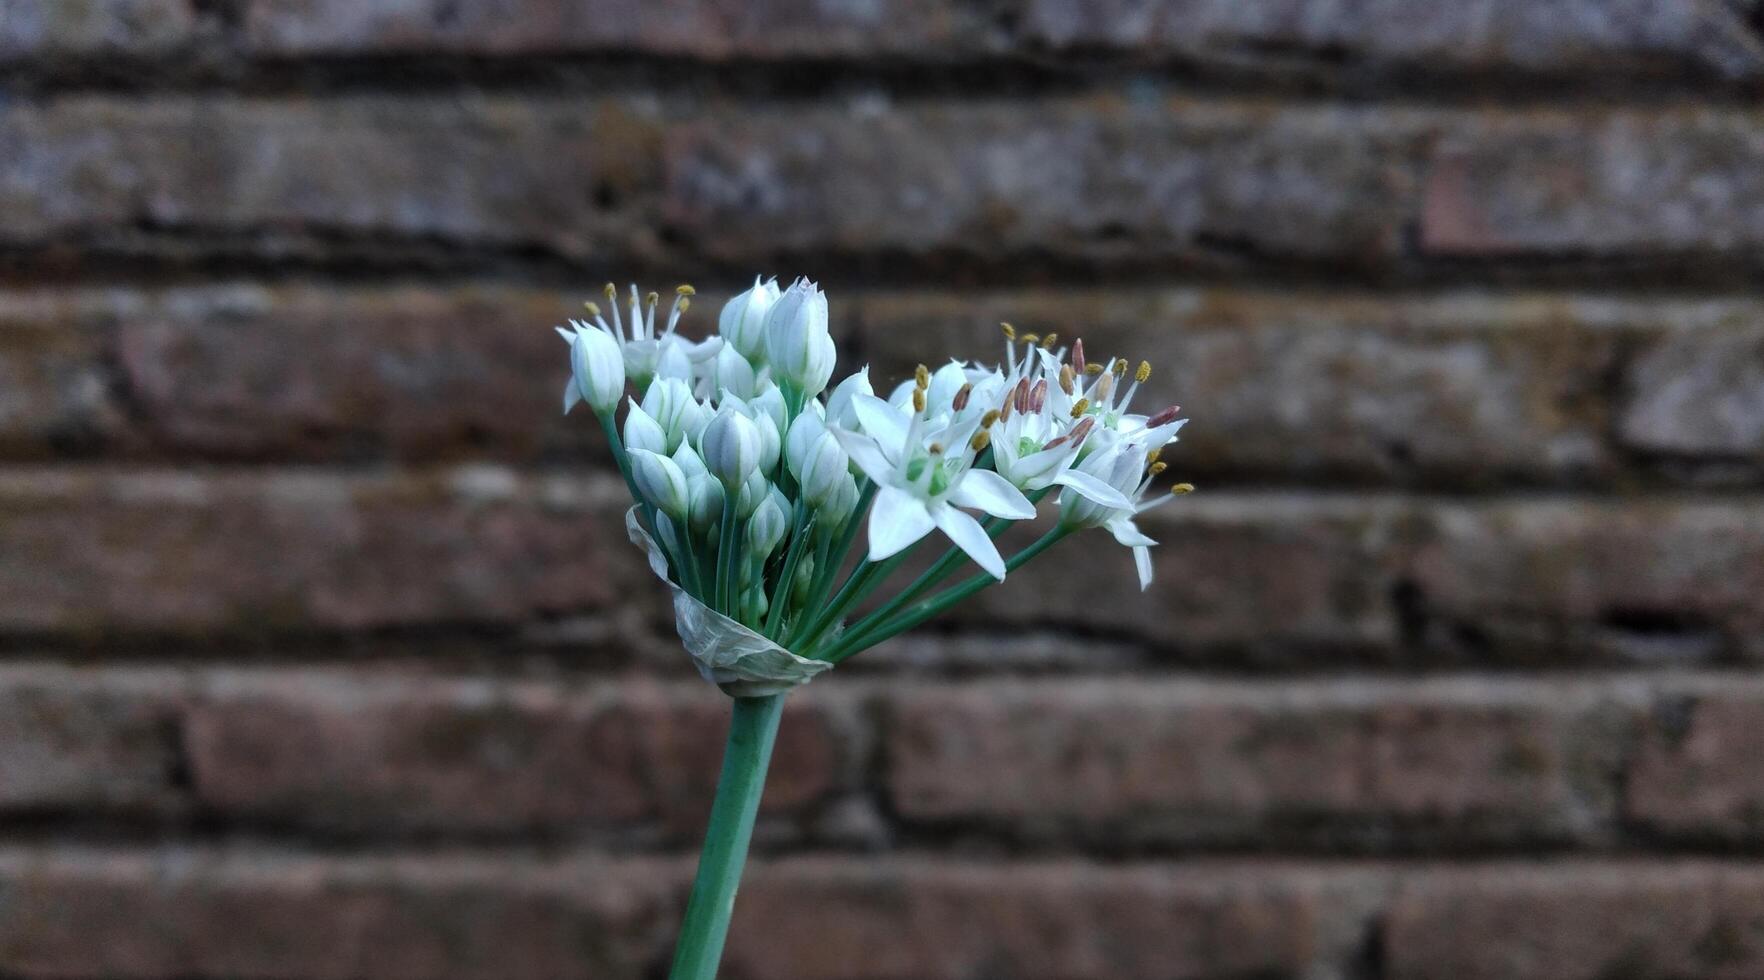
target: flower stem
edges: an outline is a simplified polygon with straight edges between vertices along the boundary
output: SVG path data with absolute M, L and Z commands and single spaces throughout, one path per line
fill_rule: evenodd
M 714 980 L 720 961 L 786 695 L 776 694 L 765 698 L 735 698 L 722 769 L 697 869 L 668 980 Z

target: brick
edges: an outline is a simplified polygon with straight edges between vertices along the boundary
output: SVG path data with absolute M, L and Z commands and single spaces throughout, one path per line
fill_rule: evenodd
M 1625 811 L 1627 816 L 1655 833 L 1750 842 L 1764 832 L 1764 719 L 1764 689 L 1753 683 L 1724 678 L 1720 683 L 1677 692 L 1652 711 L 1627 773 Z
M 1657 498 L 1630 502 L 1572 499 L 1446 504 L 1431 509 L 1414 526 L 1405 587 L 1412 590 L 1413 632 L 1422 644 L 1480 659 L 1491 655 L 1530 661 L 1631 653 L 1644 659 L 1701 659 L 1751 653 L 1764 635 L 1764 514 L 1754 502 Z
M 142 672 L 125 675 L 36 664 L 0 667 L 0 811 L 75 812 L 168 809 L 179 802 L 177 728 L 183 697 L 183 681 L 171 672 Z
M 1764 872 L 1752 863 L 1728 867 L 1702 862 L 1654 864 L 1639 862 L 1545 864 L 1502 864 L 1457 871 L 1429 870 L 1401 884 L 1384 923 L 1386 976 L 1396 980 L 1591 980 L 1617 976 L 1646 980 L 1686 977 L 1733 980 L 1758 976 L 1764 969 L 1764 947 L 1757 938 L 1764 925 Z
M 1752 328 L 1709 334 L 1669 334 L 1638 353 L 1628 366 L 1624 378 L 1626 396 L 1619 415 L 1619 435 L 1625 445 L 1644 452 L 1678 456 L 1711 456 L 1719 458 L 1764 459 L 1764 334 Z
M 1030 332 L 1059 331 L 1064 343 L 1081 335 L 1093 359 L 1115 356 L 1149 360 L 1155 372 L 1134 405 L 1145 412 L 1179 402 L 1193 419 L 1168 457 L 1175 470 L 1203 484 L 1214 478 L 1353 480 L 1384 485 L 1397 481 L 1465 487 L 1495 482 L 1582 483 L 1612 479 L 1615 463 L 1605 439 L 1611 408 L 1606 384 L 1621 341 L 1669 336 L 1691 351 L 1721 318 L 1736 320 L 1764 313 L 1750 302 L 1658 302 L 1569 293 L 1442 293 L 1276 292 L 1216 288 L 1164 290 L 1029 290 L 967 294 L 864 293 L 850 304 L 875 378 L 904 378 L 914 364 L 941 355 L 995 362 L 1004 355 L 996 324 L 1002 319 Z
M 1592 113 L 1542 112 L 1502 119 L 1490 118 L 1456 127 L 1437 146 L 1424 181 L 1420 245 L 1429 254 L 1497 257 L 1536 253 L 1579 255 L 1707 254 L 1748 250 L 1764 242 L 1764 143 L 1757 139 L 1758 120 L 1747 113 L 1697 108 Z
M 1396 113 L 1337 108 L 1316 111 L 1182 101 L 1096 101 L 1043 102 L 1032 115 L 1001 102 L 797 111 L 774 127 L 764 120 L 734 128 L 721 118 L 685 122 L 669 133 L 667 219 L 709 255 L 729 260 L 753 254 L 755 242 L 786 252 L 883 250 L 917 254 L 937 250 L 986 255 L 1029 249 L 1039 254 L 1088 253 L 1121 261 L 1191 254 L 1222 241 L 1270 253 L 1353 262 L 1386 260 L 1395 252 L 1411 194 L 1409 171 L 1418 121 Z
M 481 856 L 442 852 L 400 857 L 326 857 L 247 849 L 210 850 L 173 846 L 141 851 L 64 848 L 35 850 L 13 847 L 0 851 L 0 886 L 9 912 L 0 923 L 0 970 L 20 978 L 163 980 L 168 977 L 300 978 L 304 980 L 345 980 L 368 976 L 402 980 L 488 980 L 505 977 L 641 976 L 649 960 L 661 952 L 658 929 L 672 918 L 680 874 L 672 867 L 580 857 Z
M 279 630 L 323 631 L 433 624 L 509 624 L 547 613 L 604 609 L 627 598 L 613 583 L 642 581 L 639 605 L 652 597 L 638 554 L 625 542 L 620 517 L 626 492 L 604 478 L 520 478 L 504 470 L 477 468 L 408 475 L 346 475 L 311 471 L 204 475 L 192 472 L 87 470 L 12 470 L 0 479 L 0 540 L 11 559 L 0 573 L 0 631 L 95 637 L 130 631 L 216 635 L 261 635 Z
M 216 677 L 190 715 L 188 743 L 196 795 L 212 811 L 233 818 L 364 835 L 419 831 L 461 834 L 571 834 L 592 830 L 667 836 L 675 842 L 696 840 L 708 815 L 727 727 L 728 699 L 707 686 L 598 685 L 576 694 L 553 686 L 476 681 L 406 680 L 308 672 L 288 675 L 248 674 Z M 849 781 L 850 727 L 815 698 L 795 698 L 783 722 L 765 802 L 767 817 L 796 820 L 809 815 Z
M 1101 531 L 1071 538 L 1013 573 L 1005 587 L 985 590 L 947 617 L 964 625 L 1066 627 L 1134 637 L 1162 656 L 1209 658 L 1246 655 L 1284 661 L 1303 652 L 1327 649 L 1342 655 L 1384 655 L 1399 639 L 1398 623 L 1388 598 L 1394 579 L 1390 556 L 1406 509 L 1394 499 L 1270 493 L 1198 494 L 1146 515 L 1140 526 L 1161 545 L 1152 549 L 1155 577 L 1150 593 L 1140 593 L 1131 554 Z M 1002 539 L 1007 553 L 1031 538 L 1021 530 Z
M 1444 71 L 1615 72 L 1662 74 L 1692 70 L 1730 77 L 1755 77 L 1764 70 L 1764 50 L 1738 10 L 1686 0 L 1643 0 L 1617 7 L 1591 0 L 1488 0 L 1446 5 L 1400 0 L 1367 0 L 1347 4 L 1317 0 L 1264 0 L 1241 4 L 1226 0 L 1110 0 L 1082 5 L 1062 0 L 1028 0 L 1023 15 L 1023 35 L 1053 46 L 1112 49 L 1130 52 L 1167 52 L 1234 65 L 1309 56 L 1320 61 L 1344 61 L 1357 66 L 1395 65 L 1435 73 Z
M 1616 739 L 1605 734 L 1635 695 L 1595 685 L 1454 681 L 1398 682 L 1366 679 L 1282 684 L 1110 682 L 992 683 L 909 689 L 890 697 L 886 734 L 890 799 L 903 820 L 937 826 L 980 825 L 1040 841 L 1078 838 L 1117 847 L 1146 842 L 1217 845 L 1287 843 L 1408 848 L 1444 841 L 1458 847 L 1497 842 L 1586 839 L 1607 829 L 1615 814 Z
M 1377 878 L 1296 865 L 1163 864 L 1110 869 L 1073 861 L 991 865 L 904 858 L 884 863 L 808 859 L 756 865 L 743 887 L 722 970 L 730 979 L 789 978 L 793 980 L 971 980 L 993 976 L 1071 980 L 1098 978 L 1158 978 L 1162 980 L 1231 976 L 1330 976 L 1345 968 L 1362 939 L 1367 909 L 1378 898 Z
M 522 0 L 494 3 L 477 0 L 451 4 L 435 0 L 368 6 L 342 0 L 256 0 L 248 5 L 245 21 L 246 47 L 250 52 L 284 57 L 317 54 L 449 51 L 485 55 L 511 55 L 616 49 L 662 55 L 708 58 L 854 57 L 891 55 L 948 56 L 976 43 L 982 23 L 977 12 L 943 0 L 894 0 L 885 4 L 831 4 L 783 0 L 732 6 L 699 0 L 672 0 L 650 3 L 633 0 L 592 6 L 555 0 Z
M 111 292 L 95 303 L 93 292 L 33 291 L 0 294 L 0 451 L 13 458 L 38 458 L 61 453 L 84 453 L 111 445 L 127 433 L 127 406 L 116 394 L 113 373 L 105 366 L 104 324 L 132 314 L 139 308 L 131 294 Z
M 76 232 L 96 240 L 140 227 L 205 232 L 241 231 L 271 245 L 297 233 L 540 247 L 580 256 L 614 238 L 636 248 L 647 229 L 616 230 L 623 209 L 607 202 L 634 195 L 655 165 L 658 123 L 627 104 L 547 100 L 394 98 L 365 96 L 315 101 L 280 101 L 224 97 L 127 100 L 75 96 L 43 106 L 10 105 L 0 113 L 0 140 L 20 149 L 0 165 L 0 201 L 8 217 L 0 225 L 0 241 L 29 244 Z
M 195 4 L 180 0 L 95 0 L 78 3 L 63 3 L 52 0 L 0 0 L 0 60 L 46 59 L 54 57 L 122 54 L 137 55 L 166 55 L 193 41 L 202 29 Z

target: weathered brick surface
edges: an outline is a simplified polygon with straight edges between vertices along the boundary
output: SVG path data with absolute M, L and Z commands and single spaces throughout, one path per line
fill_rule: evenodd
M 120 53 L 135 55 L 168 55 L 203 33 L 196 4 L 175 0 L 92 0 L 85 2 L 64 3 L 53 0 L 0 0 L 0 60 L 65 56 L 93 56 Z
M 1754 461 L 1764 458 L 1764 334 L 1755 329 L 1737 329 L 1716 333 L 1676 333 L 1660 339 L 1637 355 L 1623 379 L 1628 395 L 1619 415 L 1620 435 L 1624 444 L 1642 452 L 1679 456 L 1701 456 Z M 1755 327 L 1759 318 L 1751 317 L 1747 325 Z
M 1380 884 L 1372 875 L 1338 874 L 1302 866 L 1166 865 L 1119 869 L 1069 862 L 1002 867 L 907 859 L 881 864 L 804 860 L 759 867 L 744 888 L 726 957 L 726 975 L 743 980 L 766 978 L 901 980 L 967 980 L 987 976 L 1084 980 L 1108 977 L 1171 980 L 1224 976 L 1327 976 L 1347 966 L 1362 939 L 1365 915 Z
M 1400 886 L 1385 923 L 1386 975 L 1397 980 L 1588 980 L 1618 976 L 1646 980 L 1687 977 L 1732 980 L 1757 976 L 1764 968 L 1764 950 L 1757 938 L 1764 909 L 1764 876 L 1754 864 L 1729 868 L 1702 863 L 1657 866 L 1627 863 L 1507 865 L 1420 874 Z
M 1651 714 L 1626 780 L 1626 814 L 1654 833 L 1734 841 L 1757 841 L 1764 833 L 1764 727 L 1764 689 L 1749 680 L 1729 679 L 1667 699 Z
M 546 685 L 380 678 L 316 673 L 219 676 L 208 683 L 188 719 L 187 743 L 195 795 L 204 806 L 222 815 L 371 836 L 415 830 L 459 834 L 575 833 L 610 829 L 687 839 L 701 832 L 720 766 L 729 699 L 695 679 L 687 686 L 599 684 L 577 693 Z M 852 782 L 853 724 L 820 699 L 802 698 L 793 706 L 782 726 L 765 804 L 768 817 L 803 817 Z
M 11 849 L 0 850 L 0 888 L 8 912 L 0 921 L 0 969 L 15 977 L 151 980 L 178 977 L 292 978 L 326 980 L 377 977 L 431 980 L 520 977 L 637 977 L 664 948 L 658 942 L 663 920 L 672 918 L 679 875 L 672 866 L 576 857 L 480 856 L 448 853 L 387 857 L 326 858 L 267 850 L 212 850 L 172 847 L 149 851 L 82 849 Z
M 0 812 L 89 812 L 112 810 L 166 809 L 178 803 L 177 771 L 182 762 L 178 738 L 184 702 L 182 679 L 173 671 L 159 671 L 113 676 L 101 671 L 32 665 L 0 667 Z
M 123 631 L 264 634 L 447 623 L 512 624 L 548 613 L 605 608 L 621 598 L 620 580 L 649 582 L 618 527 L 621 505 L 604 478 L 521 478 L 500 469 L 454 469 L 417 476 L 351 476 L 321 473 L 205 476 L 194 473 L 97 471 L 9 471 L 0 481 L 0 539 L 9 558 L 0 569 L 0 628 L 17 633 L 59 632 L 91 636 Z
M 1251 60 L 1270 51 L 1360 62 L 1388 60 L 1429 69 L 1571 71 L 1578 67 L 1605 72 L 1621 66 L 1648 73 L 1681 71 L 1688 66 L 1727 76 L 1751 77 L 1764 70 L 1764 51 L 1739 10 L 1687 0 L 1644 0 L 1616 6 L 1596 0 L 1478 0 L 1447 5 L 1385 0 L 1336 3 L 1323 0 L 1163 0 L 1080 4 L 1059 0 L 1028 0 L 1024 5 L 1024 34 L 1054 45 L 1177 52 L 1194 58 Z
M 905 691 L 889 699 L 887 752 L 892 803 L 905 820 L 989 824 L 1032 839 L 1061 839 L 1073 835 L 1118 845 L 1140 842 L 1364 842 L 1405 847 L 1433 838 L 1463 843 L 1595 838 L 1614 818 L 1617 748 L 1611 736 L 1635 710 L 1636 690 L 1588 685 L 1446 681 L 1391 685 L 1361 681 L 1280 686 L 1228 683 L 1065 682 L 952 686 Z

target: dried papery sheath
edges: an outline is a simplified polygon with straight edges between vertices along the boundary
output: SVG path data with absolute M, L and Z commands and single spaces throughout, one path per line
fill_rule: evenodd
M 669 578 L 668 557 L 638 521 L 636 507 L 626 513 L 627 532 L 632 542 L 645 550 L 652 571 L 671 588 L 678 635 L 701 676 L 733 697 L 760 697 L 783 693 L 833 668 L 833 664 L 799 657 L 697 600 Z

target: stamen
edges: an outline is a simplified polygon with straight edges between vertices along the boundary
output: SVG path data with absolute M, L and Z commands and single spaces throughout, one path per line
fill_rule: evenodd
M 682 284 L 676 287 L 676 294 L 683 297 L 687 297 L 694 296 L 696 292 L 695 288 L 689 284 Z
M 1039 343 L 1040 339 L 1039 335 L 1033 333 L 1023 334 L 1022 339 L 1026 345 L 1033 346 Z
M 1015 407 L 1017 411 L 1026 413 L 1030 411 L 1029 404 L 1030 393 L 1028 378 L 1022 378 L 1018 383 L 1014 391 Z
M 1075 419 L 1082 417 L 1088 411 L 1090 404 L 1089 399 L 1081 398 L 1073 404 L 1071 411 L 1071 417 Z
M 1041 345 L 1044 349 L 1052 349 L 1057 342 L 1059 335 L 1056 331 L 1046 335 L 1042 338 Z
M 1146 424 L 1147 428 L 1155 428 L 1169 423 L 1176 420 L 1180 411 L 1180 405 L 1172 405 L 1157 413 L 1147 420 Z
M 981 429 L 989 429 L 1001 419 L 1002 415 L 1001 411 L 995 409 L 989 410 L 981 417 Z
M 1069 439 L 1070 435 L 1061 435 L 1049 441 L 1043 445 L 1042 450 L 1048 450 L 1053 449 L 1065 444 Z
M 616 286 L 611 282 L 607 282 L 604 287 L 603 291 L 609 302 L 616 306 L 617 294 Z
M 1073 369 L 1071 365 L 1062 365 L 1058 376 L 1059 384 L 1063 392 L 1068 395 L 1073 395 L 1075 388 L 1075 377 Z
M 920 389 L 924 389 L 928 388 L 930 377 L 930 373 L 928 367 L 921 363 L 915 367 L 915 377 L 916 387 Z
M 1071 366 L 1075 373 L 1082 374 L 1088 373 L 1088 365 L 1085 358 L 1082 338 L 1074 341 L 1071 360 Z
M 1124 376 L 1128 366 L 1128 362 L 1123 358 L 1116 358 L 1112 363 L 1110 369 L 1112 375 L 1117 378 Z
M 1104 374 L 1092 389 L 1091 397 L 1093 401 L 1103 404 L 1112 404 L 1111 397 L 1113 393 L 1116 374 Z
M 916 388 L 912 395 L 912 403 L 916 413 L 921 413 L 925 411 L 926 403 L 925 389 L 921 388 Z
M 1096 420 L 1094 416 L 1086 416 L 1078 422 L 1068 434 L 1075 443 L 1081 443 L 1094 429 Z
M 1093 377 L 1102 373 L 1104 369 L 1103 365 L 1093 363 L 1085 365 L 1084 372 L 1087 376 Z
M 944 446 L 940 443 L 932 442 L 928 448 L 928 452 L 932 455 L 941 455 L 944 451 Z
M 1148 453 L 1147 458 L 1148 464 L 1153 463 L 1157 463 L 1161 456 L 1162 448 L 1152 450 Z
M 1148 472 L 1151 477 L 1155 477 L 1159 475 L 1167 469 L 1167 464 L 1162 462 L 1154 462 L 1148 467 Z
M 1193 484 L 1185 482 L 1175 484 L 1171 488 L 1171 495 L 1185 495 L 1194 492 L 1196 488 Z
M 1135 379 L 1137 383 L 1144 383 L 1150 378 L 1152 370 L 1151 366 L 1148 361 L 1142 360 L 1136 372 Z
M 599 317 L 601 314 L 601 309 L 597 304 L 591 301 L 583 302 L 584 309 L 588 312 L 590 316 Z
M 614 335 L 622 344 L 625 340 L 624 328 L 619 309 L 617 298 L 617 289 L 613 283 L 609 282 L 605 284 L 604 290 L 610 309 Z
M 1015 329 L 1011 323 L 1001 321 L 1000 326 L 1005 337 L 1009 341 L 1014 341 L 1017 339 Z
M 1044 408 L 1047 389 L 1046 379 L 1038 380 L 1031 393 L 1029 411 L 1039 413 Z
M 687 296 L 682 296 L 678 301 L 676 308 L 680 314 L 684 314 L 689 309 L 691 301 Z
M 658 305 L 659 301 L 659 293 L 652 291 L 646 294 L 645 301 L 647 307 L 652 309 Z
M 972 391 L 972 383 L 964 383 L 952 399 L 952 410 L 958 412 L 965 410 L 970 400 Z
M 976 433 L 971 439 L 969 444 L 971 449 L 975 452 L 980 452 L 985 450 L 989 446 L 991 437 L 989 431 L 983 430 Z

